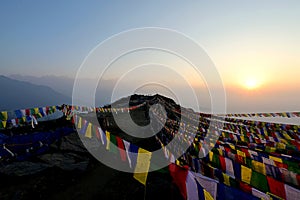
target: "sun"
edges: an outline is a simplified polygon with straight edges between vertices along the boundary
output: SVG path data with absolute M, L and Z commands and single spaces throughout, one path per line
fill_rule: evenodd
M 259 81 L 256 79 L 252 77 L 252 78 L 245 79 L 247 80 L 245 81 L 243 86 L 247 89 L 249 90 L 253 90 L 258 88 L 260 85 Z

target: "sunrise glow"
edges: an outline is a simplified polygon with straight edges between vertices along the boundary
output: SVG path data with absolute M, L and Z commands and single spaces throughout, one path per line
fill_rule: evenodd
M 245 81 L 243 86 L 247 89 L 249 90 L 253 90 L 259 87 L 260 85 L 260 84 L 257 79 L 253 78 L 247 78 L 249 79 L 245 79 L 247 80 Z

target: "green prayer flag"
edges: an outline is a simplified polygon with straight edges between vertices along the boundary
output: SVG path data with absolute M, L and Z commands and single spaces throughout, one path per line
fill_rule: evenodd
M 115 153 L 119 152 L 117 150 L 118 147 L 117 146 L 116 136 L 112 134 L 110 134 L 110 141 L 115 145 L 110 145 L 110 150 L 108 151 Z
M 288 170 L 291 171 L 296 172 L 294 173 L 300 174 L 300 171 L 299 164 L 296 162 L 291 161 L 283 159 L 283 163 L 288 165 Z
M 214 153 L 212 159 L 212 163 L 214 167 L 219 168 L 220 168 L 220 163 L 219 156 L 218 155 Z
M 266 177 L 266 176 L 253 170 L 252 171 L 251 181 L 250 183 L 251 185 L 259 190 L 264 192 L 268 192 L 269 191 L 268 184 Z

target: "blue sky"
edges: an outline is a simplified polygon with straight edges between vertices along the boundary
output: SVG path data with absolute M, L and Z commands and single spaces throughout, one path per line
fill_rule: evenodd
M 206 49 L 221 70 L 229 66 L 223 66 L 224 57 L 230 55 L 234 60 L 234 54 L 239 50 L 236 46 L 235 42 L 252 40 L 258 49 L 262 41 L 269 45 L 279 42 L 279 46 L 284 44 L 286 49 L 294 53 L 299 53 L 299 49 L 296 45 L 299 41 L 300 30 L 299 26 L 300 14 L 300 1 L 284 1 L 268 0 L 266 1 L 221 1 L 217 2 L 205 1 L 198 1 L 197 3 L 177 1 L 125 1 L 12 1 L 1 1 L 0 6 L 0 54 L 2 73 L 7 74 L 16 73 L 36 75 L 74 73 L 90 50 L 100 42 L 112 35 L 128 29 L 147 26 L 155 26 L 174 29 L 183 33 L 193 38 Z M 297 43 L 291 47 L 290 43 Z M 230 47 L 232 52 L 228 53 Z
M 204 48 L 215 64 L 227 88 L 227 95 L 233 106 L 238 102 L 245 102 L 241 107 L 251 104 L 254 109 L 257 105 L 257 101 L 264 102 L 260 104 L 261 108 L 270 106 L 272 110 L 282 104 L 290 106 L 286 109 L 298 108 L 300 97 L 299 93 L 300 77 L 300 0 L 265 0 L 241 1 L 237 0 L 217 1 L 89 1 L 29 1 L 0 1 L 0 74 L 8 75 L 15 74 L 39 76 L 50 75 L 60 75 L 73 77 L 86 56 L 98 44 L 113 35 L 129 29 L 145 27 L 159 27 L 172 29 L 183 33 L 192 38 Z M 267 102 L 284 97 L 284 103 L 278 100 L 272 107 Z

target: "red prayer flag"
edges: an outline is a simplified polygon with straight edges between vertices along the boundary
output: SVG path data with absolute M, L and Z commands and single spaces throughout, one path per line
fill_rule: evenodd
M 172 163 L 169 166 L 170 175 L 172 176 L 173 181 L 176 185 L 180 191 L 184 199 L 187 199 L 186 179 L 187 178 L 188 170 L 186 167 L 180 167 Z
M 235 161 L 240 164 L 245 164 L 245 158 L 237 154 L 235 156 Z
M 288 165 L 284 163 L 279 163 L 281 162 L 274 161 L 276 166 L 280 168 L 283 168 L 288 169 Z
M 219 155 L 220 164 L 223 171 L 226 171 L 226 165 L 225 158 L 224 157 Z
M 286 195 L 284 185 L 285 184 L 281 182 L 276 180 L 271 177 L 267 176 L 267 179 L 269 187 L 271 193 L 276 195 L 284 199 L 286 199 Z
M 116 137 L 118 148 L 119 146 L 119 150 L 121 158 L 122 161 L 126 161 L 126 153 L 123 141 L 122 140 L 120 137 Z
M 72 124 L 75 124 L 75 119 L 73 115 L 71 119 L 73 120 L 71 120 Z
M 231 150 L 229 147 L 225 147 L 225 150 L 227 153 L 232 151 Z
M 94 126 L 96 134 L 97 139 L 100 140 L 101 139 L 100 134 L 98 127 Z
M 253 194 L 252 193 L 252 187 L 249 185 L 245 183 L 241 182 L 239 182 L 239 185 L 240 189 L 247 193 Z
M 246 157 L 250 157 L 250 155 L 248 149 L 242 148 L 241 147 L 242 152 L 244 152 L 246 156 Z

